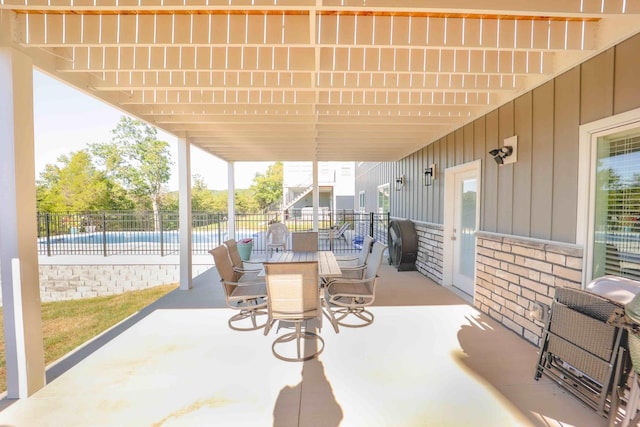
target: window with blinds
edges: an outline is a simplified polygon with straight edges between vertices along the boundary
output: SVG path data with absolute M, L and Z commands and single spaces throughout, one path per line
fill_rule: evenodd
M 593 264 L 593 278 L 609 275 L 615 275 L 640 280 L 640 129 L 636 128 L 632 131 L 604 136 L 597 139 L 597 153 L 595 197 Z

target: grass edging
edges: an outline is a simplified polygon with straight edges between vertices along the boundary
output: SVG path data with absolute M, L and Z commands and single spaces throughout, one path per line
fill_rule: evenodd
M 126 292 L 121 294 L 82 299 L 42 303 L 42 321 L 46 371 L 49 370 L 91 344 L 138 313 L 143 309 L 177 288 L 178 284 L 167 284 L 144 289 Z M 4 333 L 4 321 L 2 308 L 0 306 L 0 398 L 6 394 L 6 367 Z

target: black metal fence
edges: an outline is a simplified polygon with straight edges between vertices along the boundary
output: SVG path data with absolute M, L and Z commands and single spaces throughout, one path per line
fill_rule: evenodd
M 38 254 L 50 256 L 59 255 L 159 255 L 164 256 L 178 253 L 180 248 L 179 233 L 179 217 L 177 212 L 160 212 L 156 218 L 152 212 L 111 211 L 107 212 L 61 213 L 38 213 Z M 227 214 L 222 212 L 193 212 L 192 217 L 192 253 L 203 254 L 231 237 L 237 240 L 248 238 L 253 239 L 253 252 L 264 252 L 266 233 L 269 225 L 275 222 L 284 222 L 290 231 L 307 231 L 313 229 L 313 216 L 308 210 L 302 211 L 291 210 L 287 212 L 272 212 L 253 214 L 235 214 L 235 236 L 229 236 Z M 323 212 L 319 217 L 319 229 L 330 229 L 339 230 L 344 223 L 348 224 L 337 238 L 320 242 L 320 248 L 341 252 L 358 251 L 364 236 L 369 235 L 386 244 L 389 214 L 363 213 L 346 210 L 333 212 Z

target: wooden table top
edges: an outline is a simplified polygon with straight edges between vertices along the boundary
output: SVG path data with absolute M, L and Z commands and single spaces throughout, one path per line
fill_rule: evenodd
M 274 253 L 269 262 L 290 262 L 292 263 L 299 262 L 318 261 L 318 266 L 319 276 L 324 277 L 339 277 L 342 273 L 339 265 L 336 259 L 335 254 L 331 251 L 303 252 L 295 252 L 285 251 Z

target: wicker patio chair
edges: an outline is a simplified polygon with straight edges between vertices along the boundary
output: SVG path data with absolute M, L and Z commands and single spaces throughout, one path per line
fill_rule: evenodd
M 611 392 L 624 363 L 620 358 L 620 347 L 623 340 L 623 329 L 609 321 L 622 315 L 623 310 L 621 304 L 589 291 L 565 287 L 557 287 L 551 307 L 551 313 L 543 333 L 535 378 L 539 379 L 543 374 L 550 378 L 604 416 L 608 411 L 607 402 L 612 398 Z
M 607 323 L 616 326 L 620 326 L 627 332 L 626 341 L 623 336 L 621 347 L 626 347 L 627 359 L 631 362 L 630 366 L 621 362 L 623 369 L 616 369 L 611 396 L 609 415 L 611 426 L 615 423 L 621 402 L 627 402 L 624 406 L 624 416 L 619 427 L 625 427 L 638 424 L 638 405 L 640 398 L 640 385 L 638 381 L 640 370 L 640 281 L 613 275 L 608 275 L 595 279 L 587 286 L 587 290 L 624 306 L 624 311 L 622 316 L 615 312 L 608 318 Z

